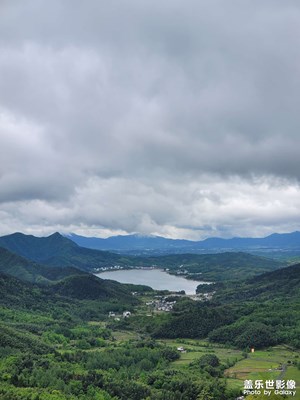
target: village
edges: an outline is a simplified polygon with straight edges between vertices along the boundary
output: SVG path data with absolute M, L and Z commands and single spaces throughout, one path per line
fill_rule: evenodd
M 195 301 L 207 301 L 211 300 L 215 292 L 209 293 L 202 293 L 193 295 L 189 295 L 176 293 L 172 293 L 168 296 L 164 295 L 155 295 L 153 299 L 146 301 L 145 304 L 147 308 L 147 316 L 152 316 L 156 312 L 172 312 L 173 308 L 177 301 L 176 298 L 185 297 L 187 297 Z M 108 311 L 108 317 L 112 318 L 116 321 L 120 321 L 122 317 L 123 318 L 128 318 L 132 315 L 132 311 L 125 310 L 122 314 L 118 314 L 113 311 Z M 137 296 L 140 294 L 137 292 L 132 292 L 133 295 Z

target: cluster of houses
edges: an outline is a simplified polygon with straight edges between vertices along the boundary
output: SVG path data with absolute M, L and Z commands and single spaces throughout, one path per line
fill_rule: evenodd
M 178 270 L 177 272 L 176 270 L 176 275 L 187 275 L 190 273 L 186 270 Z
M 129 270 L 134 269 L 145 270 L 149 270 L 157 268 L 157 266 L 149 266 L 143 267 L 139 266 L 127 265 L 125 266 L 116 265 L 112 266 L 103 266 L 96 268 L 95 267 L 95 272 L 116 271 L 114 270 Z
M 117 265 L 113 265 L 115 266 L 109 266 L 96 268 L 95 271 L 98 272 L 112 271 L 125 269 L 125 267 L 123 266 Z
M 146 303 L 146 305 L 152 308 L 152 310 L 158 311 L 162 311 L 169 312 L 173 309 L 174 304 L 176 304 L 176 301 L 169 301 L 165 300 L 168 298 L 164 297 L 162 297 L 157 299 L 156 299 Z

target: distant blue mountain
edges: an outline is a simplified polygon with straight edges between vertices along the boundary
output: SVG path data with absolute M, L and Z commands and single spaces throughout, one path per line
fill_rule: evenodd
M 86 237 L 73 234 L 65 235 L 65 236 L 80 246 L 92 249 L 103 250 L 125 251 L 125 252 L 138 250 L 142 252 L 145 251 L 167 249 L 171 250 L 176 249 L 187 248 L 193 245 L 195 242 L 187 240 L 173 239 L 169 239 L 158 236 L 144 236 L 136 234 L 130 235 L 120 235 L 107 238 Z
M 200 247 L 207 248 L 214 248 L 212 247 L 237 249 L 246 248 L 300 248 L 300 231 L 290 233 L 282 234 L 275 233 L 263 238 L 238 238 L 238 237 L 230 239 L 214 238 L 209 238 L 202 241 L 196 242 Z
M 262 251 L 273 250 L 300 250 L 300 231 L 284 234 L 275 233 L 263 238 L 240 238 L 238 237 L 229 239 L 215 238 L 209 238 L 202 241 L 194 241 L 174 239 L 170 239 L 158 236 L 126 235 L 113 236 L 108 238 L 85 237 L 74 234 L 67 235 L 65 236 L 80 246 L 93 249 L 114 251 L 124 253 L 149 254 L 154 252 L 167 253 L 182 253 L 186 252 L 195 253 L 211 251 L 213 252 L 225 250 L 237 251 L 244 250 Z

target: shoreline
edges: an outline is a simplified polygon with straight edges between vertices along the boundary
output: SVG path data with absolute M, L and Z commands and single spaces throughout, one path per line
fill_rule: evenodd
M 95 275 L 102 279 L 106 279 L 115 280 L 121 283 L 128 284 L 149 286 L 155 290 L 166 290 L 172 292 L 184 291 L 187 295 L 196 295 L 197 287 L 200 286 L 209 284 L 212 282 L 199 281 L 187 279 L 183 276 L 178 276 L 173 274 L 169 274 L 166 270 L 159 268 L 139 267 L 141 268 L 129 268 L 111 269 L 103 271 L 95 272 Z

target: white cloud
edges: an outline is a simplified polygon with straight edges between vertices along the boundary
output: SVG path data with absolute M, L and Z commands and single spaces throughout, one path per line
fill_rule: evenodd
M 300 223 L 300 213 L 299 206 L 300 186 L 281 179 L 268 177 L 256 178 L 251 181 L 245 181 L 237 177 L 222 180 L 217 176 L 202 176 L 201 182 L 194 181 L 184 184 L 180 182 L 157 182 L 151 186 L 136 180 L 120 178 L 92 178 L 67 201 L 50 203 L 46 201 L 34 200 L 18 203 L 18 208 L 14 202 L 3 204 L 2 209 L 4 213 L 2 217 L 3 225 L 1 234 L 7 233 L 10 218 L 15 230 L 31 233 L 36 232 L 50 233 L 55 231 L 84 233 L 95 236 L 99 236 L 129 232 L 141 232 L 145 234 L 154 234 L 177 238 L 184 237 L 192 239 L 198 239 L 210 236 L 248 236 L 249 234 L 259 236 L 266 235 L 276 231 L 286 232 L 292 230 L 296 230 Z
M 195 238 L 213 235 L 260 235 L 274 231 L 298 229 L 299 223 L 299 190 L 300 122 L 298 109 L 300 88 L 300 58 L 298 53 L 300 32 L 300 6 L 295 2 L 265 1 L 229 1 L 225 4 L 218 0 L 200 2 L 191 0 L 184 4 L 178 1 L 150 2 L 133 0 L 121 2 L 55 0 L 47 3 L 31 0 L 25 3 L 4 1 L 1 6 L 2 20 L 0 27 L 0 200 L 3 217 L 2 231 L 15 230 L 41 232 L 53 230 L 87 232 L 129 232 L 152 233 Z

